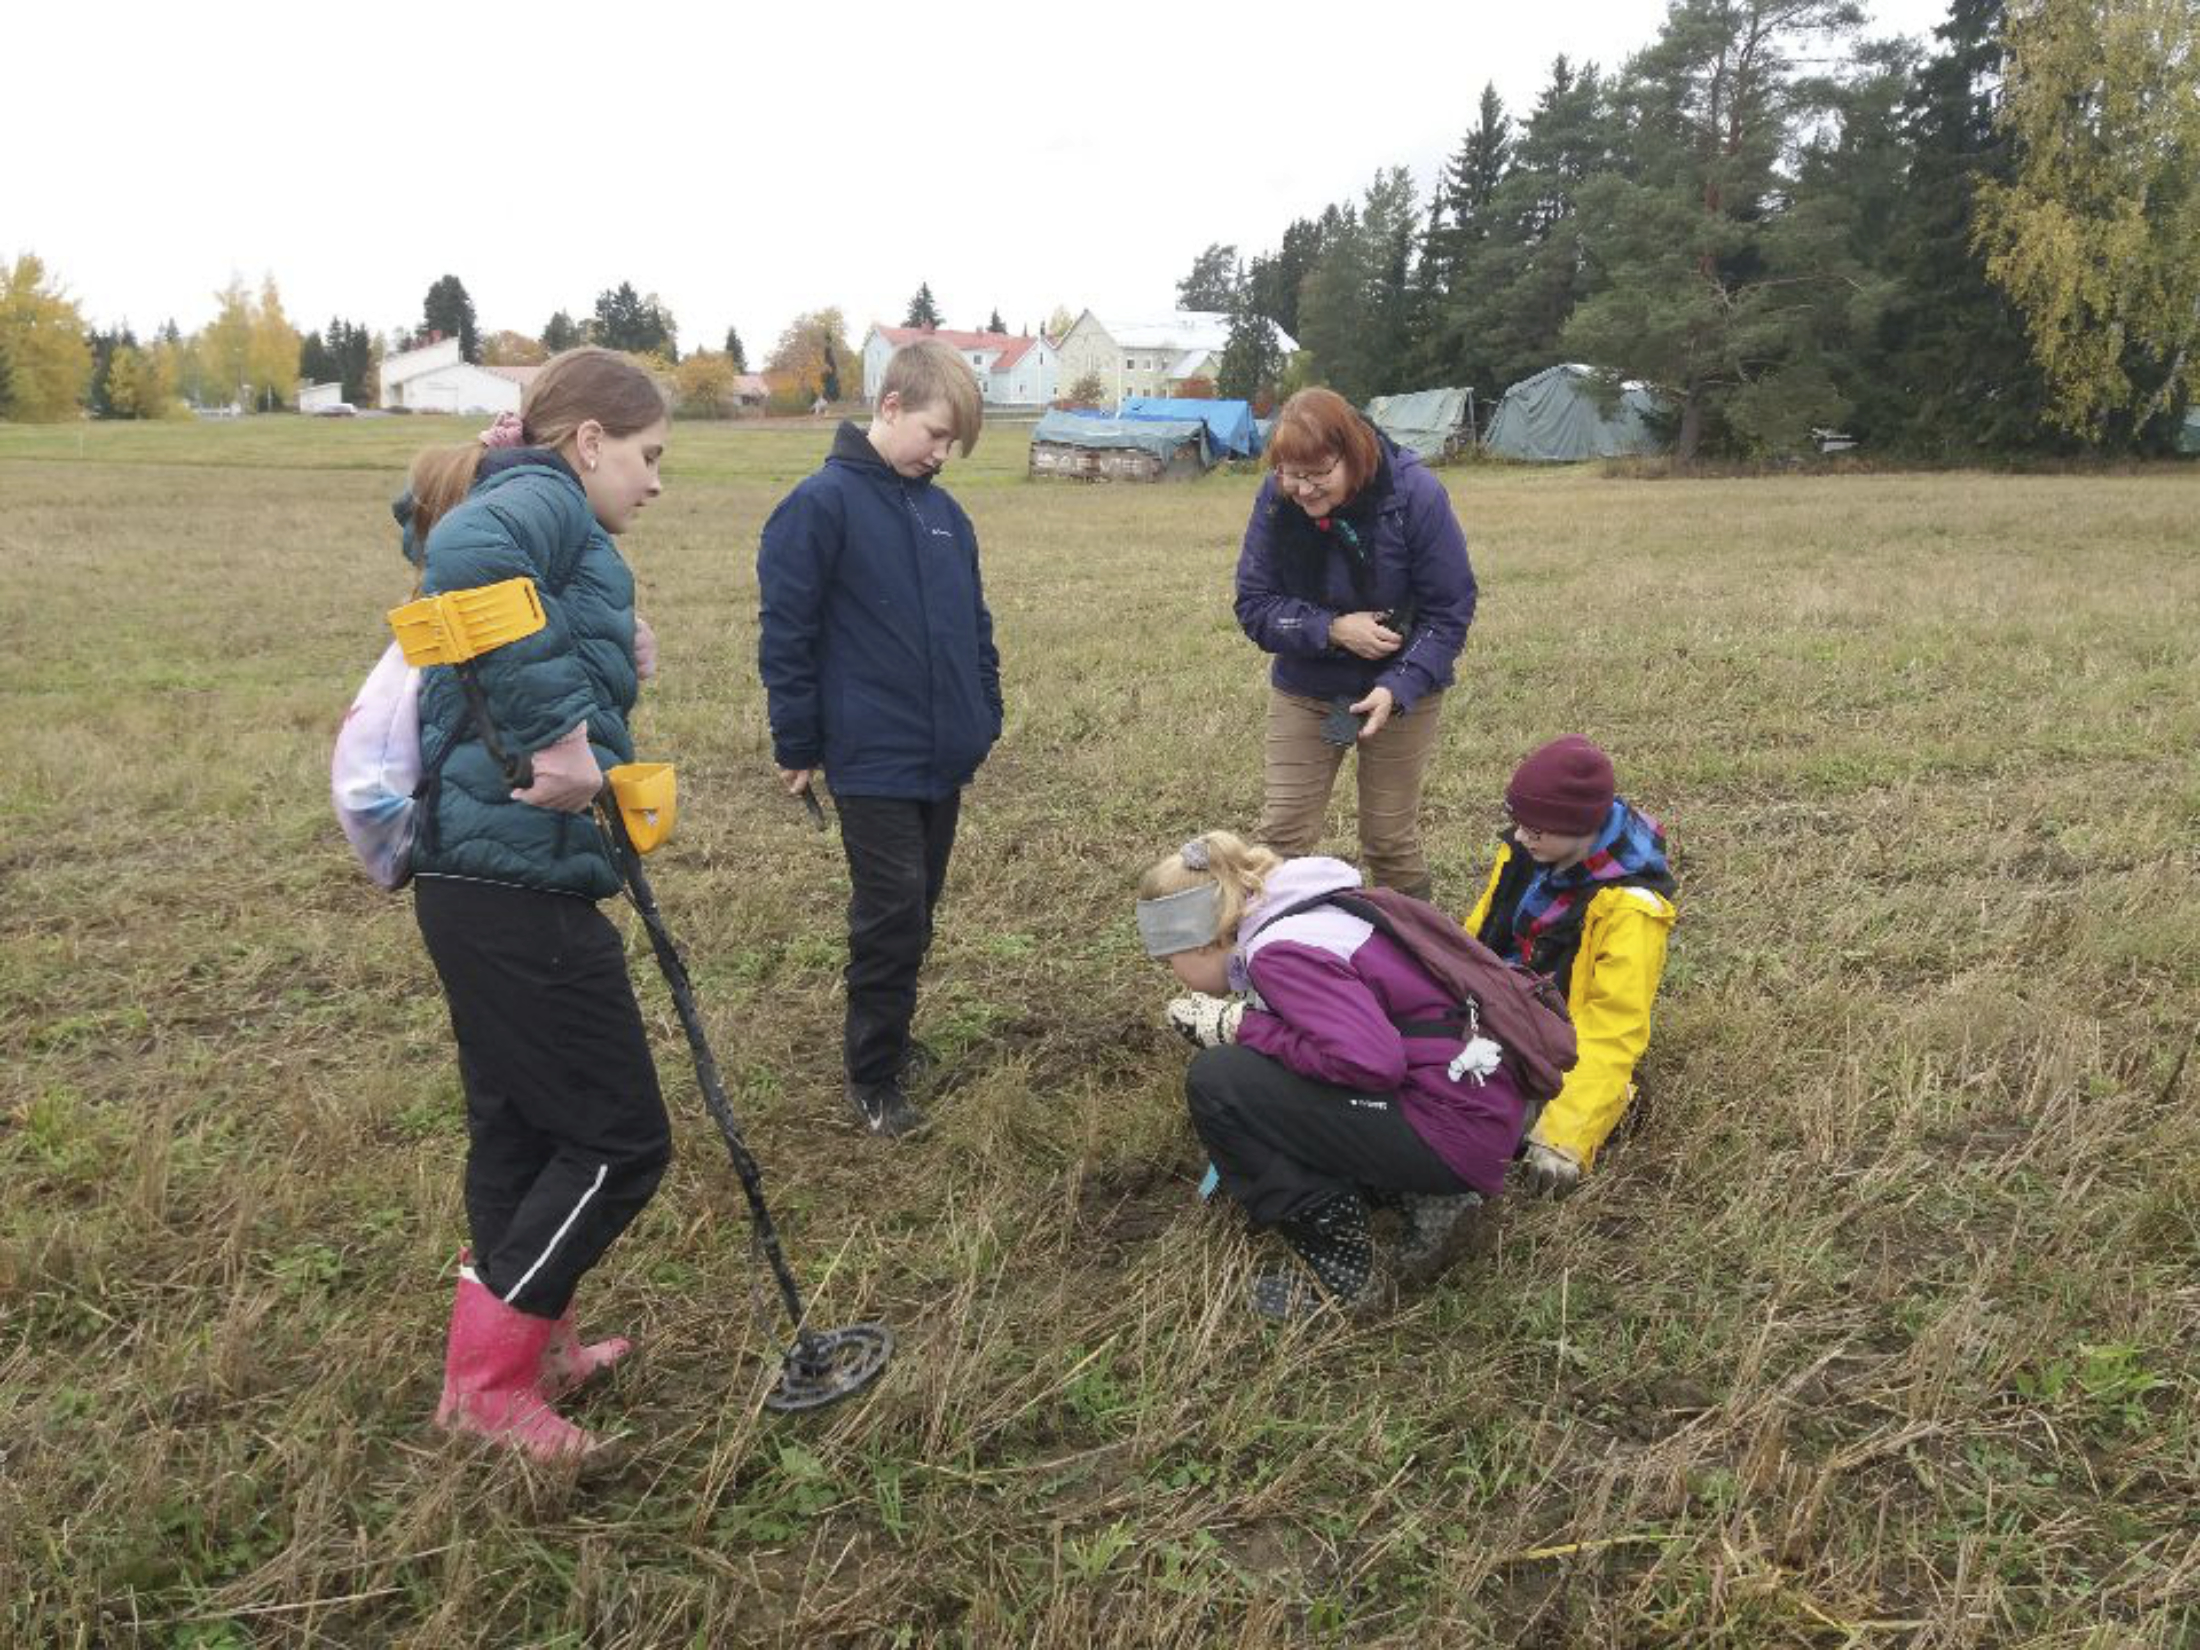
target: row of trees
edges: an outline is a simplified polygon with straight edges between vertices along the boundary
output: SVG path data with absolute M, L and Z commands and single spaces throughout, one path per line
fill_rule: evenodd
M 560 309 L 538 334 L 483 330 L 461 278 L 446 273 L 427 288 L 418 325 L 380 333 L 340 316 L 301 336 L 289 320 L 272 277 L 253 292 L 237 279 L 215 297 L 215 314 L 199 331 L 186 335 L 171 319 L 144 341 L 126 324 L 107 330 L 95 329 L 37 256 L 25 253 L 0 269 L 0 418 L 29 422 L 73 417 L 130 418 L 173 416 L 196 406 L 236 404 L 263 411 L 294 405 L 300 383 L 339 383 L 341 399 L 356 405 L 375 401 L 383 358 L 443 338 L 456 338 L 463 360 L 488 365 L 537 365 L 557 351 L 588 342 L 622 350 L 653 362 L 671 380 L 683 411 L 714 416 L 734 409 L 738 379 L 751 369 L 738 330 L 729 326 L 721 349 L 679 354 L 676 323 L 663 301 L 624 282 L 599 294 L 592 313 L 579 322 Z M 842 312 L 827 308 L 798 316 L 786 329 L 765 366 L 782 407 L 808 407 L 818 396 L 837 401 L 859 377 Z
M 1677 450 L 1796 451 L 1818 427 L 1843 426 L 1880 450 L 1949 457 L 2023 449 L 2147 450 L 2164 444 L 2193 389 L 2200 330 L 2200 0 L 1955 0 L 1930 49 L 1864 38 L 1850 0 L 1676 0 L 1656 41 L 1613 74 L 1560 58 L 1530 111 L 1516 122 L 1490 87 L 1426 203 L 1403 167 L 1381 170 L 1362 196 L 1287 225 L 1277 247 L 1241 261 L 1234 246 L 1209 246 L 1178 285 L 1183 305 L 1233 314 L 1221 393 L 1249 394 L 1279 377 L 1278 326 L 1311 352 L 1296 365 L 1353 398 L 1424 385 L 1465 383 L 1492 393 L 1563 358 L 1654 381 L 1675 398 Z
M 269 408 L 288 404 L 295 397 L 302 342 L 288 320 L 272 279 L 254 293 L 235 280 L 216 296 L 216 314 L 201 330 L 186 337 L 172 319 L 143 341 L 126 325 L 107 331 L 93 329 L 36 255 L 22 254 L 0 273 L 0 418 L 31 422 L 68 418 L 85 409 L 100 417 L 144 418 L 172 416 L 189 403 L 238 401 Z

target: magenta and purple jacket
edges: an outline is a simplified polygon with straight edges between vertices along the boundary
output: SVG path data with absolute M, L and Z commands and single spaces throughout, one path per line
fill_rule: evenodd
M 1520 1137 L 1523 1105 L 1511 1079 L 1502 1069 L 1485 1080 L 1450 1078 L 1447 1068 L 1463 1046 L 1456 1037 L 1402 1037 L 1398 1024 L 1441 1020 L 1454 1007 L 1443 991 L 1405 952 L 1365 921 L 1333 906 L 1279 916 L 1321 893 L 1362 887 L 1359 871 L 1334 857 L 1305 857 L 1284 862 L 1245 913 L 1229 964 L 1231 988 L 1255 993 L 1239 1027 L 1238 1041 L 1306 1077 L 1369 1095 L 1396 1095 L 1408 1124 L 1464 1183 L 1490 1196 L 1498 1192 Z

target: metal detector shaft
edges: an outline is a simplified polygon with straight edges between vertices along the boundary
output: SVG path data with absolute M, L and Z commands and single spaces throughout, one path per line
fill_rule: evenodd
M 596 806 L 678 1012 L 691 1051 L 704 1104 L 723 1139 L 751 1210 L 753 1225 L 798 1336 L 805 1327 L 805 1308 L 764 1198 L 760 1166 L 746 1146 L 725 1093 L 720 1072 L 704 1028 L 687 969 L 657 905 L 639 854 L 633 849 L 617 809 L 606 794 L 599 796 Z

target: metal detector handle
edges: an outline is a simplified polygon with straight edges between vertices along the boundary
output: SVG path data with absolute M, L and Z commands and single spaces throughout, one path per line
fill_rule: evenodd
M 454 665 L 479 737 L 487 751 L 498 764 L 509 786 L 515 790 L 528 790 L 534 783 L 531 755 L 524 752 L 511 752 L 506 749 L 494 723 L 486 694 L 470 661 Z
M 817 830 L 821 832 L 828 830 L 828 822 L 821 803 L 816 794 L 813 779 L 812 784 L 805 786 L 799 794 L 800 800 Z

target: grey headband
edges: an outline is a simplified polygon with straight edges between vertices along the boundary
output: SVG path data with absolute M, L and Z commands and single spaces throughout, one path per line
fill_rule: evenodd
M 1159 958 L 1206 946 L 1219 936 L 1222 893 L 1218 883 L 1206 882 L 1174 894 L 1137 902 L 1137 922 L 1148 956 Z

